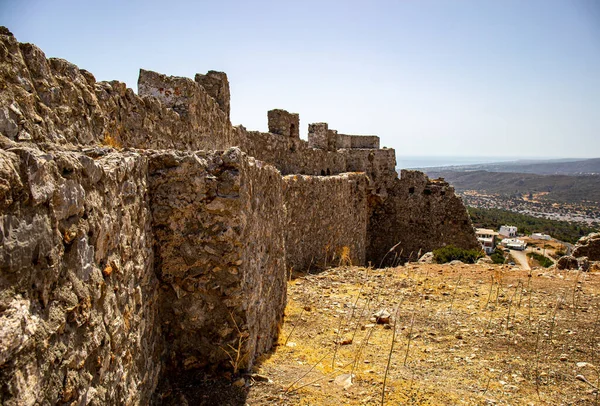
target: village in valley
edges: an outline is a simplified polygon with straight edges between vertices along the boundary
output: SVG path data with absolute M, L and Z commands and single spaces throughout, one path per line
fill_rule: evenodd
M 499 255 L 504 258 L 506 263 L 510 265 L 515 265 L 527 270 L 531 269 L 531 266 L 541 266 L 546 268 L 555 264 L 560 257 L 570 254 L 572 250 L 572 244 L 562 242 L 552 238 L 550 235 L 536 232 L 529 235 L 519 235 L 517 226 L 502 225 L 498 231 L 482 228 L 476 228 L 477 239 L 481 243 L 483 251 L 489 256 L 494 254 Z

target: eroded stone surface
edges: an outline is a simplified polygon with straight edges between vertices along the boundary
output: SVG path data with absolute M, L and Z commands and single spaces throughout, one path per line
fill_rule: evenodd
M 588 235 L 583 237 L 579 240 L 574 248 L 572 255 L 577 258 L 585 256 L 591 261 L 600 261 L 600 233 L 592 233 Z
M 284 176 L 284 184 L 287 218 L 285 231 L 286 241 L 286 264 L 288 269 L 303 270 L 322 267 L 327 264 L 334 265 L 364 264 L 368 213 L 367 200 L 367 191 L 368 179 L 364 173 L 350 173 L 335 176 L 323 177 L 296 175 Z
M 474 235 L 471 221 L 460 198 L 454 194 L 454 190 L 449 184 L 441 180 L 430 180 L 423 172 L 403 170 L 400 179 L 396 180 L 393 188 L 388 189 L 389 194 L 384 200 L 375 202 L 373 212 L 369 222 L 367 258 L 376 261 L 375 265 L 392 263 L 398 259 L 417 260 L 424 254 L 436 248 L 451 244 L 460 248 L 473 249 L 481 248 Z
M 162 342 L 158 317 L 158 283 L 153 271 L 152 235 L 146 185 L 147 164 L 145 158 L 136 153 L 110 154 L 96 160 L 82 153 L 64 152 L 45 153 L 25 146 L 0 151 L 0 173 L 3 181 L 9 181 L 12 187 L 3 195 L 0 221 L 0 400 L 3 405 L 52 404 L 67 402 L 98 404 L 115 403 L 147 403 L 161 371 Z
M 269 349 L 277 335 L 279 324 L 282 318 L 286 295 L 283 198 L 281 176 L 274 168 L 248 158 L 238 149 L 231 149 L 222 153 L 193 153 L 169 151 L 150 153 L 150 184 L 159 276 L 163 289 L 162 305 L 172 366 L 186 368 L 225 364 L 239 356 L 239 364 L 232 365 L 237 369 L 251 366 L 255 356 Z

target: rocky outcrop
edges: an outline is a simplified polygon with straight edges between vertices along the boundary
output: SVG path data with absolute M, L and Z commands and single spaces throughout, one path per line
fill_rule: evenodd
M 563 256 L 558 259 L 556 264 L 556 268 L 559 270 L 569 270 L 578 269 L 578 259 L 573 256 L 567 255 L 569 256 Z
M 574 247 L 572 255 L 575 257 L 581 257 L 585 256 L 591 261 L 600 261 L 600 233 L 592 233 L 588 235 L 581 238 Z

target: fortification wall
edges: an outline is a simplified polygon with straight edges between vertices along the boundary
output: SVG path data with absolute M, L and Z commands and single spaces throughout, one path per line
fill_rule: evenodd
M 252 131 L 247 131 L 242 125 L 235 128 L 238 133 L 237 138 L 241 140 L 241 147 L 247 154 L 265 162 L 272 164 L 284 174 L 330 175 L 346 172 L 347 165 L 345 156 L 337 153 L 311 148 L 306 141 L 290 136 Z
M 377 136 L 361 135 L 357 135 L 337 134 L 336 145 L 337 149 L 380 149 L 380 138 Z
M 392 149 L 381 149 L 377 150 L 361 149 L 349 149 L 339 151 L 346 159 L 347 171 L 358 172 L 364 172 L 368 175 L 377 194 L 386 194 L 387 189 L 394 186 L 394 182 L 397 178 L 397 174 L 395 168 L 396 164 L 395 151 Z
M 451 244 L 464 249 L 479 249 L 480 247 L 476 239 L 471 221 L 461 199 L 455 195 L 454 190 L 448 183 L 441 180 L 431 180 L 424 174 L 418 171 L 402 170 L 400 179 L 395 180 L 394 187 L 390 188 L 386 199 L 374 205 L 368 228 L 368 238 L 367 259 L 378 265 L 385 258 L 384 264 L 389 264 L 398 259 L 415 260 L 421 255 L 436 248 Z M 397 247 L 390 252 L 395 245 Z
M 322 266 L 326 264 L 339 264 L 343 252 L 347 257 L 345 263 L 350 262 L 355 265 L 365 264 L 366 235 L 368 214 L 367 199 L 367 177 L 362 173 L 346 173 L 337 176 L 323 177 L 292 175 L 284 176 L 284 192 L 287 217 L 285 231 L 287 268 L 301 271 Z
M 231 149 L 225 152 L 196 153 L 168 151 L 155 152 L 150 155 L 150 176 L 151 202 L 157 251 L 157 270 L 163 289 L 162 302 L 163 316 L 169 348 L 171 366 L 187 369 L 209 365 L 227 364 L 232 348 L 240 348 L 240 368 L 250 368 L 255 356 L 269 349 L 277 335 L 278 325 L 282 318 L 286 295 L 283 197 L 281 176 L 273 167 L 243 155 L 239 149 Z M 233 359 L 238 355 L 231 352 Z
M 147 404 L 159 377 L 163 342 L 158 314 L 158 284 L 153 269 L 151 220 L 146 189 L 146 159 L 137 153 L 108 154 L 95 150 L 87 154 L 68 152 L 45 153 L 33 148 L 17 146 L 0 150 L 0 333 L 0 405 L 19 405 L 73 403 L 80 404 Z
M 227 113 L 222 110 L 218 102 L 206 92 L 204 88 L 191 79 L 171 77 L 140 70 L 139 96 L 120 82 L 97 82 L 92 74 L 63 59 L 55 58 L 47 59 L 42 51 L 33 44 L 20 43 L 4 29 L 0 34 L 0 75 L 4 80 L 0 100 L 0 131 L 10 140 L 35 143 L 46 149 L 51 145 L 77 146 L 106 144 L 116 146 L 153 149 L 169 148 L 190 150 L 209 149 L 221 149 L 239 144 L 238 140 L 233 139 L 233 133 Z
M 5 27 L 0 29 L 0 269 L 0 403 L 8 405 L 67 402 L 109 404 L 147 404 L 165 365 L 176 370 L 229 364 L 232 347 L 241 349 L 236 368 L 249 368 L 256 356 L 270 348 L 277 335 L 286 299 L 286 267 L 304 271 L 312 264 L 337 262 L 343 254 L 354 264 L 378 263 L 398 241 L 397 254 L 404 258 L 449 243 L 465 247 L 477 246 L 465 208 L 446 182 L 429 181 L 422 173 L 406 172 L 397 179 L 394 150 L 379 149 L 379 138 L 339 134 L 325 123 L 309 125 L 309 142 L 299 139 L 299 115 L 276 109 L 268 113 L 270 133 L 252 132 L 229 124 L 229 85 L 225 73 L 211 71 L 192 80 L 140 70 L 139 96 L 120 82 L 96 82 L 92 74 L 64 60 L 46 57 L 35 45 L 18 43 Z

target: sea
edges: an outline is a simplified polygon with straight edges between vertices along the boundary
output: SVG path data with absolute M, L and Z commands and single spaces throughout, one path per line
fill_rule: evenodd
M 422 168 L 447 166 L 464 165 L 485 164 L 490 163 L 507 162 L 514 161 L 518 158 L 512 157 L 494 157 L 472 156 L 407 156 L 397 155 L 397 169 L 403 169 Z

